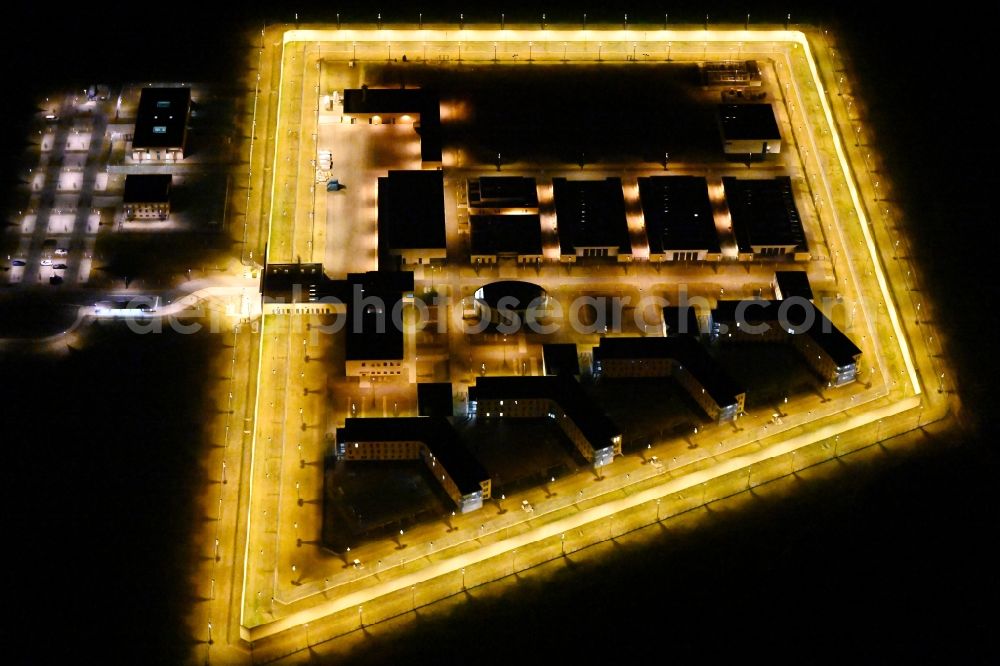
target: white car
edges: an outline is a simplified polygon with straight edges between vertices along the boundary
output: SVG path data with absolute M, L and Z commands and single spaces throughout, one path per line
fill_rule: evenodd
M 54 262 L 50 259 L 43 259 L 39 262 L 41 266 L 52 266 Z
M 68 254 L 68 250 L 65 248 L 56 248 L 54 252 L 55 255 L 60 256 L 65 256 Z
M 521 507 L 525 512 L 533 512 L 533 506 L 527 501 L 529 500 L 522 500 Z

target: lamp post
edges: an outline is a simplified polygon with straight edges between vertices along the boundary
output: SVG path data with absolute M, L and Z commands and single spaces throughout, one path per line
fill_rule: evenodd
M 505 17 L 504 13 L 501 13 L 500 22 L 500 29 L 503 30 L 505 29 Z

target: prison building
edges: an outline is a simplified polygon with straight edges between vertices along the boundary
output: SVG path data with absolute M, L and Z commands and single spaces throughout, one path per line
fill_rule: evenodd
M 346 89 L 343 93 L 343 121 L 353 123 L 361 121 L 371 124 L 412 124 L 420 138 L 421 161 L 425 167 L 440 167 L 442 163 L 442 146 L 439 97 L 435 92 L 420 88 L 372 88 L 365 85 L 358 89 Z
M 774 280 L 772 284 L 775 294 L 777 300 L 782 300 L 790 298 L 801 298 L 807 300 L 812 301 L 814 297 L 808 277 L 807 271 L 801 270 L 796 270 L 794 271 L 776 271 Z
M 378 240 L 380 268 L 391 268 L 408 265 L 442 262 L 446 259 L 446 241 L 443 172 L 439 170 L 390 170 L 387 176 L 378 178 Z
M 327 279 L 321 263 L 304 263 L 286 264 L 268 263 L 262 272 L 260 289 L 261 293 L 263 314 L 345 314 L 350 291 L 345 282 Z
M 733 177 L 723 177 L 725 196 L 731 218 L 733 232 L 736 240 L 739 260 L 750 261 L 756 258 L 772 258 L 788 256 L 797 261 L 807 261 L 810 257 L 803 227 L 795 202 L 791 179 L 785 176 L 767 179 L 741 179 Z
M 722 104 L 718 106 L 719 125 L 725 155 L 738 155 L 765 158 L 768 154 L 780 154 L 782 145 L 781 135 L 772 105 L 768 103 L 744 103 L 740 104 Z
M 542 235 L 539 214 L 474 214 L 469 217 L 470 233 L 470 261 L 474 264 L 495 263 L 500 259 L 514 259 L 519 263 L 540 263 L 543 259 Z
M 846 384 L 856 379 L 861 350 L 810 301 L 805 299 L 759 300 L 720 301 L 711 313 L 711 334 L 713 339 L 742 342 L 782 342 L 792 344 L 811 368 L 832 387 Z
M 533 418 L 546 417 L 554 419 L 582 456 L 596 468 L 612 463 L 615 456 L 621 454 L 622 431 L 585 392 L 579 382 L 571 377 L 564 376 L 530 376 L 478 377 L 475 385 L 469 387 L 469 414 L 478 418 Z
M 706 180 L 702 177 L 690 176 L 652 176 L 638 178 L 640 202 L 649 246 L 649 261 L 719 261 L 722 257 Z
M 746 390 L 734 381 L 697 340 L 690 336 L 667 337 L 604 337 L 593 351 L 595 376 L 609 378 L 673 377 L 706 413 L 711 418 L 719 423 L 734 420 L 744 411 Z
M 445 417 L 416 417 L 358 418 L 346 418 L 344 426 L 336 430 L 336 456 L 339 460 L 354 461 L 379 461 L 422 460 L 435 478 L 462 513 L 479 509 L 491 495 L 491 480 L 483 467 L 463 446 L 453 426 Z
M 185 155 L 189 121 L 191 109 L 191 89 L 187 87 L 175 88 L 145 88 L 141 90 L 132 142 L 131 154 L 133 159 L 139 161 L 181 160 Z
M 165 220 L 170 214 L 170 195 L 172 179 L 171 174 L 126 174 L 123 196 L 123 206 L 126 219 L 131 220 Z
M 762 85 L 762 79 L 760 69 L 756 60 L 744 60 L 740 61 L 725 61 L 707 62 L 702 65 L 701 70 L 704 85 L 715 86 L 747 86 L 758 87 Z
M 378 380 L 399 378 L 403 375 L 405 355 L 402 311 L 404 304 L 413 302 L 413 273 L 406 271 L 373 271 L 360 274 L 349 274 L 346 281 L 350 291 L 347 309 L 345 344 L 345 371 L 347 376 L 355 376 Z
M 632 261 L 633 256 L 620 177 L 610 177 L 603 180 L 569 180 L 562 178 L 553 178 L 553 192 L 560 249 L 560 260 L 564 262 L 574 262 L 581 257 L 610 257 L 622 262 Z

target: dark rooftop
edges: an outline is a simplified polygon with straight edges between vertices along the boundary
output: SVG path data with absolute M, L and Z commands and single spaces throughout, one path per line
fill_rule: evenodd
M 469 402 L 485 399 L 548 399 L 557 403 L 580 430 L 596 451 L 612 445 L 613 438 L 621 435 L 622 431 L 585 392 L 579 382 L 571 377 L 564 376 L 520 376 L 478 377 L 475 385 L 469 387 Z
M 651 255 L 676 250 L 705 250 L 712 253 L 719 253 L 720 249 L 706 179 L 694 176 L 654 176 L 638 178 L 640 198 Z
M 470 239 L 471 255 L 496 255 L 507 254 L 530 255 L 541 255 L 543 251 L 540 221 L 537 214 L 510 215 L 470 215 Z
M 374 271 L 360 274 L 349 274 L 347 281 L 351 294 L 347 310 L 346 335 L 346 360 L 400 360 L 404 358 L 404 338 L 401 317 L 401 309 L 396 305 L 402 301 L 404 293 L 411 293 L 413 289 L 413 273 L 406 271 Z
M 270 301 L 290 304 L 297 303 L 319 302 L 323 299 L 347 304 L 350 294 L 350 289 L 344 282 L 331 280 L 324 275 L 322 264 L 317 263 L 301 264 L 274 264 L 268 263 L 263 273 L 261 285 L 263 296 Z
M 343 106 L 345 114 L 404 114 L 408 113 L 419 114 L 423 111 L 426 97 L 424 90 L 419 88 L 376 88 L 365 87 L 358 89 L 344 89 Z
M 576 344 L 570 343 L 549 343 L 543 345 L 543 362 L 546 375 L 569 375 L 576 376 L 580 375 L 579 357 Z
M 763 141 L 780 140 L 781 136 L 772 106 L 769 102 L 761 104 L 723 104 L 718 107 L 724 140 L 759 140 Z
M 620 178 L 610 177 L 604 180 L 569 180 L 562 178 L 553 178 L 553 189 L 560 246 L 562 254 L 575 254 L 577 248 L 588 248 L 617 247 L 622 254 L 630 254 L 632 250 L 625 210 L 624 197 Z
M 662 310 L 665 327 L 665 333 L 669 338 L 678 335 L 689 335 L 698 336 L 700 332 L 696 310 L 694 306 L 688 305 L 686 306 L 665 306 Z
M 510 176 L 486 176 L 476 179 L 468 179 L 469 207 L 510 208 L 536 208 L 538 203 L 535 179 L 530 177 Z
M 783 301 L 758 299 L 750 301 L 728 300 L 718 302 L 716 308 L 712 310 L 713 324 L 723 323 L 734 326 L 737 322 L 737 314 L 741 315 L 738 323 L 751 325 L 764 324 L 775 326 L 789 326 L 791 335 L 806 334 L 835 361 L 837 366 L 845 366 L 855 361 L 861 350 L 842 332 L 810 301 L 799 301 L 784 310 L 785 321 L 779 321 L 779 311 Z M 740 313 L 741 302 L 746 304 Z
M 797 251 L 804 252 L 808 250 L 800 217 L 796 207 L 790 178 L 785 175 L 768 179 L 741 179 L 733 177 L 724 177 L 723 182 L 726 198 L 731 215 L 733 230 L 740 253 L 754 253 L 753 247 L 770 246 L 781 246 L 792 247 Z
M 453 392 L 451 382 L 442 382 L 440 383 L 417 383 L 418 410 L 419 416 L 442 417 L 454 417 Z
M 182 88 L 145 88 L 141 90 L 132 145 L 134 149 L 153 148 L 178 148 L 184 146 L 191 102 L 191 88 Z
M 344 427 L 338 428 L 336 432 L 337 442 L 396 441 L 419 441 L 425 444 L 431 453 L 443 466 L 464 495 L 481 490 L 480 482 L 489 479 L 487 472 L 462 444 L 453 426 L 443 417 L 415 417 L 377 418 L 346 418 Z
M 814 298 L 806 271 L 776 271 L 775 275 L 776 291 L 780 293 L 779 298 L 784 299 L 795 297 L 800 297 L 809 300 Z
M 443 172 L 439 170 L 390 170 L 387 176 L 378 178 L 378 236 L 380 253 L 404 249 L 446 248 Z
M 503 304 L 513 310 L 524 309 L 537 299 L 544 299 L 548 293 L 541 287 L 529 282 L 515 280 L 502 280 L 486 284 L 475 292 L 475 299 L 492 308 L 497 308 L 500 304 L 501 299 L 508 298 Z
M 594 348 L 594 361 L 606 359 L 647 359 L 668 358 L 674 360 L 694 377 L 717 404 L 724 407 L 736 403 L 738 395 L 745 393 L 746 389 L 735 382 L 708 352 L 705 347 L 691 336 L 665 337 L 602 337 L 599 346 Z
M 123 203 L 165 203 L 169 201 L 172 177 L 170 174 L 126 174 L 123 196 Z
M 418 88 L 363 88 L 361 89 L 345 89 L 344 94 L 344 114 L 404 114 L 411 113 L 420 115 L 420 124 L 417 131 L 421 138 L 421 157 L 424 162 L 441 162 L 441 136 L 439 96 L 434 92 Z

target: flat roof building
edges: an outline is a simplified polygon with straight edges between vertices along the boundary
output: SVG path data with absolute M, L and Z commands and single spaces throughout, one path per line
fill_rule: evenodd
M 768 103 L 745 103 L 741 104 L 721 104 L 718 108 L 721 134 L 725 155 L 745 155 L 765 157 L 769 154 L 781 153 L 781 136 L 772 105 Z
M 650 261 L 704 260 L 717 261 L 722 257 L 706 180 L 702 177 L 690 176 L 653 176 L 638 178 L 640 201 L 649 245 Z
M 123 196 L 123 207 L 127 219 L 164 220 L 169 216 L 170 208 L 170 194 L 172 178 L 171 174 L 126 174 Z
M 467 179 L 467 198 L 470 209 L 476 214 L 520 212 L 538 212 L 538 202 L 535 178 L 518 176 L 483 176 L 483 177 Z
M 604 337 L 593 351 L 595 375 L 608 378 L 673 377 L 712 419 L 721 422 L 734 420 L 744 411 L 746 390 L 734 381 L 699 342 L 692 336 L 683 335 L 674 337 Z
M 349 274 L 346 281 L 350 288 L 350 296 L 347 308 L 345 355 L 347 375 L 379 379 L 398 378 L 402 375 L 405 355 L 402 310 L 404 303 L 412 301 L 413 283 L 413 273 L 406 271 L 374 271 L 360 274 Z
M 562 178 L 553 178 L 553 188 L 561 261 L 574 262 L 579 257 L 616 257 L 618 261 L 632 261 L 632 249 L 625 208 L 624 196 L 620 178 L 610 177 L 603 180 L 569 180 Z
M 469 387 L 469 413 L 477 418 L 531 418 L 548 417 L 554 419 L 582 456 L 596 468 L 612 463 L 616 455 L 621 455 L 622 431 L 586 393 L 578 381 L 567 375 L 555 376 L 530 376 L 478 377 L 475 385 Z
M 796 261 L 808 260 L 810 256 L 804 230 L 796 205 L 791 180 L 787 175 L 766 179 L 741 179 L 727 176 L 722 179 L 740 260 L 747 261 L 757 258 L 771 258 L 790 255 Z
M 356 461 L 423 460 L 434 477 L 463 513 L 481 508 L 483 501 L 490 498 L 491 482 L 486 470 L 465 448 L 453 426 L 446 418 L 421 416 L 388 418 L 346 418 L 344 426 L 336 429 L 336 455 L 339 460 Z
M 350 287 L 343 281 L 335 281 L 327 278 L 320 263 L 273 264 L 268 262 L 261 274 L 262 313 L 269 314 L 310 313 L 315 314 L 345 313 L 347 303 L 350 297 Z
M 178 160 L 184 157 L 186 148 L 187 130 L 191 107 L 191 89 L 187 87 L 176 88 L 145 88 L 141 90 L 132 142 L 132 157 L 136 160 Z
M 386 268 L 410 264 L 425 264 L 437 261 L 443 261 L 446 257 L 446 241 L 443 173 L 439 170 L 390 170 L 387 176 L 378 178 L 378 229 L 379 265 Z
M 420 138 L 421 160 L 427 166 L 441 166 L 442 146 L 440 119 L 440 106 L 439 97 L 435 92 L 420 88 L 371 88 L 366 85 L 358 89 L 345 89 L 343 95 L 343 106 L 344 118 L 353 123 L 360 118 L 371 124 L 394 123 L 412 123 Z
M 788 300 L 743 300 L 719 301 L 712 311 L 711 331 L 713 338 L 724 340 L 759 342 L 787 342 L 792 344 L 815 372 L 831 385 L 840 386 L 856 379 L 861 350 L 810 301 L 802 297 Z
M 518 263 L 537 263 L 543 260 L 542 236 L 539 215 L 535 214 L 490 214 L 486 215 L 474 214 L 469 217 L 470 231 L 470 259 L 472 263 L 495 263 L 501 258 L 516 258 Z

